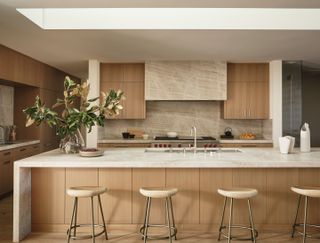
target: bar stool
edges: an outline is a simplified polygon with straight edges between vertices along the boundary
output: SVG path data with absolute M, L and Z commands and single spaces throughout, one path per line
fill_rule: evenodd
M 66 192 L 69 196 L 74 197 L 74 202 L 72 216 L 69 228 L 67 232 L 68 238 L 68 243 L 70 242 L 70 239 L 76 240 L 79 239 L 88 239 L 92 238 L 92 242 L 95 243 L 95 237 L 99 236 L 104 233 L 107 241 L 108 238 L 106 226 L 102 207 L 100 195 L 106 192 L 108 190 L 104 187 L 84 186 L 79 187 L 72 187 L 68 188 Z M 78 199 L 79 198 L 88 198 L 91 197 L 91 210 L 92 224 L 77 224 Z M 103 224 L 94 224 L 94 209 L 93 198 L 97 195 L 101 215 Z M 92 235 L 85 235 L 77 236 L 77 228 L 82 227 L 88 227 L 88 226 L 92 227 Z M 103 228 L 101 232 L 95 234 L 95 227 L 99 227 Z
M 218 241 L 222 240 L 221 239 L 221 234 L 224 238 L 228 239 L 228 243 L 230 243 L 232 239 L 245 240 L 250 240 L 254 242 L 256 242 L 256 238 L 258 237 L 258 231 L 255 229 L 253 219 L 250 201 L 250 199 L 258 194 L 258 192 L 256 189 L 246 188 L 221 188 L 217 190 L 219 194 L 225 197 L 220 226 L 219 231 Z M 232 225 L 233 215 L 233 211 L 234 199 L 247 199 L 249 214 L 250 227 L 239 225 Z M 237 237 L 232 236 L 231 232 L 232 228 L 237 228 L 250 230 L 251 234 L 251 238 L 243 238 Z M 230 213 L 228 227 L 228 232 L 227 236 L 222 230 L 227 228 L 224 224 L 224 218 L 225 210 L 228 199 L 230 199 Z
M 147 198 L 147 199 L 144 222 L 143 226 L 140 228 L 140 232 L 143 237 L 144 243 L 146 243 L 148 239 L 169 239 L 170 243 L 172 242 L 172 237 L 176 238 L 177 230 L 175 224 L 174 215 L 171 197 L 179 191 L 175 188 L 140 188 L 140 193 Z M 156 199 L 165 199 L 166 216 L 166 220 L 167 224 L 166 225 L 154 224 L 149 224 L 151 202 L 153 198 Z M 148 236 L 148 227 L 167 227 L 169 232 L 167 236 L 159 235 L 161 236 Z
M 320 198 L 320 187 L 291 187 L 291 190 L 299 195 L 298 200 L 298 204 L 296 213 L 293 226 L 291 227 L 293 228 L 292 233 L 292 238 L 294 237 L 295 233 L 296 232 L 302 235 L 303 237 L 303 243 L 305 243 L 307 237 L 312 238 L 312 234 L 307 234 L 307 227 L 311 227 L 320 228 L 320 225 L 316 225 L 310 224 L 307 223 L 308 209 L 308 203 L 309 197 L 316 198 Z M 303 223 L 297 223 L 297 220 L 302 197 L 303 195 L 305 199 L 304 203 L 304 219 Z M 296 228 L 298 226 L 303 226 L 303 232 L 297 231 Z M 320 238 L 318 237 L 313 237 L 316 238 Z

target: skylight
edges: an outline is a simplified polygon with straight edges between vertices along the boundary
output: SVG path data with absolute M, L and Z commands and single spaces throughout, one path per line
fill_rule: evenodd
M 320 9 L 290 9 L 276 8 L 278 9 L 256 8 L 18 8 L 17 11 L 43 29 L 137 29 L 189 29 L 228 30 L 232 29 L 237 30 L 320 30 Z

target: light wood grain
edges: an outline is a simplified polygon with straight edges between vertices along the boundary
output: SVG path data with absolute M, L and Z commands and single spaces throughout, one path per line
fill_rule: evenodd
M 200 200 L 199 195 L 200 180 L 199 175 L 199 169 L 166 169 L 166 186 L 178 188 L 179 192 L 172 198 L 176 222 L 182 224 L 199 224 L 200 220 L 199 203 Z
M 61 168 L 56 169 L 50 168 L 37 168 L 32 170 L 32 224 L 63 224 L 65 221 L 65 207 L 64 209 L 65 201 L 65 169 Z
M 98 169 L 66 169 L 66 185 L 65 190 L 70 187 L 77 186 L 98 186 Z M 91 203 L 90 198 L 79 198 L 78 209 L 78 223 L 91 223 Z M 74 198 L 67 195 L 65 203 L 65 223 L 68 224 L 70 223 Z M 96 199 L 94 202 L 95 219 L 99 220 L 98 215 L 98 205 Z
M 101 196 L 103 205 L 103 209 L 105 214 L 105 218 L 108 223 L 117 224 L 117 223 L 124 224 L 130 224 L 132 221 L 132 174 L 131 169 L 99 169 L 99 186 L 103 186 L 108 189 L 107 193 L 106 193 Z
M 228 187 L 232 187 L 232 169 L 200 169 L 200 224 L 216 224 L 220 223 L 220 215 L 222 211 L 223 204 L 224 198 L 217 193 L 218 188 Z
M 222 118 L 227 119 L 269 119 L 269 65 L 265 63 L 228 63 L 227 90 L 227 101 L 225 101 L 223 107 Z
M 242 187 L 253 188 L 257 189 L 259 193 L 257 197 L 253 198 L 251 203 L 253 210 L 253 214 L 255 223 L 262 224 L 266 223 L 267 215 L 267 192 L 266 177 L 267 177 L 265 169 L 233 169 L 233 187 Z M 235 204 L 234 211 L 234 222 L 240 223 L 244 223 L 248 224 L 248 218 L 249 220 L 247 202 L 246 200 L 236 200 L 234 206 Z
M 290 187 L 298 184 L 298 169 L 268 169 L 267 172 L 267 223 L 278 224 L 292 224 L 295 213 L 296 207 L 296 203 L 297 195 L 291 192 Z
M 110 90 L 110 89 L 119 90 L 119 89 L 123 91 L 126 99 L 120 102 L 124 108 L 120 113 L 120 115 L 110 119 L 144 119 L 146 116 L 146 111 L 144 83 L 144 64 L 139 63 L 129 64 L 131 63 L 125 64 L 103 63 L 100 66 L 100 90 L 106 92 Z
M 166 174 L 165 169 L 133 169 L 132 180 L 133 199 L 132 202 L 132 223 L 143 223 L 146 202 L 146 198 L 140 194 L 139 189 L 142 187 L 166 187 Z M 159 199 L 155 199 L 152 201 L 152 205 L 150 217 L 150 223 L 164 223 L 165 216 L 164 205 L 164 200 Z

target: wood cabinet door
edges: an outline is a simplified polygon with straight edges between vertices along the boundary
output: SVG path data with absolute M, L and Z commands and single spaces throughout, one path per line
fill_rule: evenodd
M 269 119 L 269 84 L 265 82 L 248 82 L 247 85 L 247 119 Z
M 124 68 L 123 64 L 107 63 L 102 63 L 100 66 L 100 82 L 120 82 L 124 81 Z
M 228 88 L 227 99 L 224 103 L 224 113 L 223 118 L 226 119 L 246 119 L 247 117 L 247 83 L 245 82 L 229 82 L 228 84 Z
M 13 167 L 12 154 L 11 150 L 0 151 L 0 195 L 4 194 L 8 192 L 12 191 L 13 187 Z
M 144 119 L 146 116 L 146 109 L 144 95 L 144 83 L 142 82 L 127 82 L 123 83 L 123 88 L 124 94 L 126 98 L 123 102 L 123 117 L 127 119 Z

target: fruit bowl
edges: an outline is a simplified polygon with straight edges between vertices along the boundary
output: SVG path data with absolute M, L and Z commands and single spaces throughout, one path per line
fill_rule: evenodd
M 95 157 L 102 156 L 104 153 L 104 151 L 99 149 L 93 148 L 84 148 L 79 151 L 79 155 L 83 157 Z
M 244 133 L 240 135 L 240 139 L 247 140 L 251 140 L 256 139 L 256 135 L 252 133 Z

